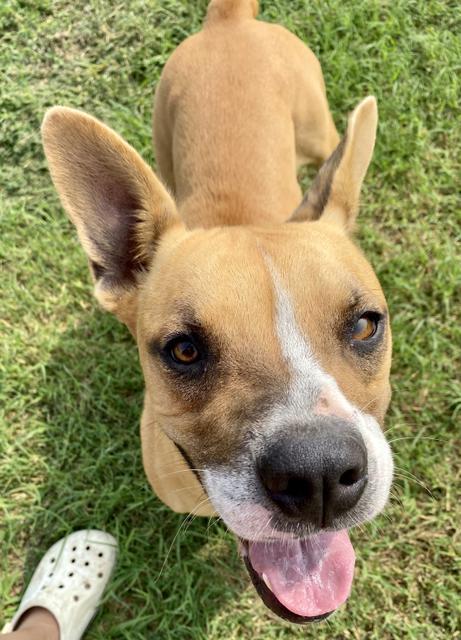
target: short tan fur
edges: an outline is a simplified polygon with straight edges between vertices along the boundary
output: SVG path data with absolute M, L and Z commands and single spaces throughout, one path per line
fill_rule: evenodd
M 372 155 L 377 125 L 376 100 L 369 96 L 352 113 L 346 134 L 341 144 L 328 108 L 320 66 L 312 51 L 282 27 L 255 20 L 257 2 L 246 0 L 212 0 L 203 30 L 182 43 L 168 61 L 156 92 L 153 130 L 161 181 L 133 149 L 113 131 L 87 114 L 61 106 L 48 110 L 42 126 L 43 141 L 53 181 L 88 256 L 99 303 L 126 324 L 137 341 L 146 385 L 145 403 L 141 427 L 144 464 L 149 481 L 160 499 L 176 511 L 208 515 L 216 512 L 188 461 L 199 471 L 208 465 L 229 464 L 242 448 L 251 425 L 289 387 L 291 374 L 276 333 L 276 300 L 268 260 L 274 265 L 295 309 L 297 322 L 323 370 L 333 377 L 346 398 L 382 423 L 388 403 L 391 342 L 389 323 L 379 350 L 364 361 L 346 348 L 340 335 L 343 319 L 354 298 L 386 315 L 386 301 L 374 272 L 349 235 L 357 214 L 360 189 Z M 211 353 L 207 372 L 198 383 L 183 380 L 168 369 L 159 354 L 169 335 L 189 331 L 192 325 L 204 333 Z M 295 173 L 302 163 L 324 163 L 309 192 L 303 200 Z

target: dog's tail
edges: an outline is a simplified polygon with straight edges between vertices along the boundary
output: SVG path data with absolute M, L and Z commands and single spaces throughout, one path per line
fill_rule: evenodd
M 219 20 L 254 18 L 257 16 L 259 9 L 259 4 L 258 0 L 211 0 L 208 6 L 206 21 L 208 23 L 212 23 Z

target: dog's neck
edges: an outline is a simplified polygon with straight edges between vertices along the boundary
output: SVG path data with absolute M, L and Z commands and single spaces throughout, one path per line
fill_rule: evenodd
M 287 217 L 292 208 L 291 203 L 279 205 L 270 203 L 278 201 L 276 197 L 271 197 L 270 189 L 268 189 L 264 198 L 249 192 L 238 191 L 223 183 L 220 188 L 206 189 L 201 189 L 194 192 L 178 205 L 181 217 L 189 229 L 197 227 L 208 228 L 219 226 L 244 225 L 255 225 L 262 226 L 273 223 L 280 222 L 280 218 Z

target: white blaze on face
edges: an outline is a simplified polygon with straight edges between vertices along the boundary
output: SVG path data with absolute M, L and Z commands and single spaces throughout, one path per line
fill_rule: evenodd
M 215 508 L 229 527 L 240 537 L 255 540 L 281 536 L 268 523 L 272 509 L 260 485 L 254 461 L 265 441 L 269 438 L 273 442 L 278 432 L 282 433 L 289 424 L 306 424 L 306 437 L 308 437 L 308 426 L 316 415 L 332 416 L 350 421 L 360 433 L 367 449 L 368 463 L 368 483 L 358 503 L 349 516 L 345 516 L 341 526 L 346 527 L 371 519 L 382 510 L 387 501 L 393 473 L 393 462 L 390 448 L 375 418 L 361 411 L 346 399 L 334 379 L 321 368 L 306 337 L 301 331 L 297 322 L 292 301 L 271 259 L 265 255 L 265 260 L 273 282 L 276 306 L 275 331 L 283 357 L 291 371 L 290 384 L 283 401 L 274 405 L 268 414 L 251 429 L 257 434 L 256 440 L 250 444 L 247 452 L 226 465 L 207 469 L 203 477 L 208 494 Z
M 280 408 L 286 424 L 288 409 L 297 423 L 311 419 L 313 414 L 322 415 L 333 415 L 353 421 L 354 417 L 354 410 L 352 406 L 341 393 L 335 380 L 322 369 L 315 357 L 309 343 L 301 332 L 296 320 L 295 313 L 291 299 L 281 280 L 280 276 L 271 260 L 266 255 L 265 259 L 273 280 L 276 303 L 276 333 L 283 356 L 291 371 L 291 381 L 287 404 Z

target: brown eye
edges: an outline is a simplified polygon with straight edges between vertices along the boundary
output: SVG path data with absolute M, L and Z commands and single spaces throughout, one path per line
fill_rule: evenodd
M 377 330 L 378 326 L 378 318 L 373 314 L 363 314 L 357 321 L 354 327 L 352 338 L 355 341 L 364 341 L 369 339 L 374 336 Z
M 173 359 L 178 363 L 187 365 L 192 364 L 196 362 L 200 359 L 200 355 L 198 349 L 192 341 L 183 339 L 179 339 L 174 342 L 170 347 L 170 352 Z

